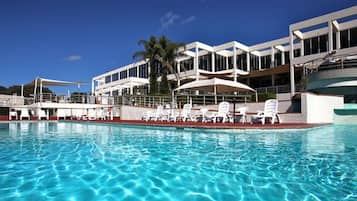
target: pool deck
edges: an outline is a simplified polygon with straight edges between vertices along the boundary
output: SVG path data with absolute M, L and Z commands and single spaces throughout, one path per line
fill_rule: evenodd
M 111 123 L 129 125 L 151 126 L 168 127 L 196 128 L 215 129 L 297 129 L 312 128 L 322 126 L 328 124 L 311 124 L 289 123 L 280 123 L 272 124 L 268 123 L 263 125 L 262 124 L 240 123 L 213 123 L 191 122 L 177 122 L 155 121 L 129 120 L 95 120 L 89 122 L 104 123 Z M 77 122 L 87 122 L 89 121 L 84 121 L 70 120 Z
M 268 123 L 263 125 L 257 123 L 253 124 L 249 123 L 213 123 L 191 122 L 178 122 L 156 121 L 129 120 L 121 120 L 118 118 L 114 118 L 114 120 L 90 120 L 92 121 L 84 120 L 60 120 L 58 121 L 79 122 L 87 122 L 104 123 L 108 123 L 130 125 L 150 126 L 171 127 L 193 128 L 218 129 L 297 129 L 312 128 L 322 126 L 328 124 L 314 124 L 292 123 L 278 123 L 272 124 Z M 44 120 L 36 120 L 36 118 L 31 118 L 31 120 L 13 120 L 9 121 L 7 116 L 6 118 L 0 118 L 0 122 L 9 122 L 34 121 L 32 122 L 41 121 L 46 121 Z M 56 118 L 50 117 L 51 121 L 57 121 Z

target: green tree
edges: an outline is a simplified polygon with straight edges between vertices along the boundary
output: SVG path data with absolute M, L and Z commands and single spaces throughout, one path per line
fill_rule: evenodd
M 0 86 L 0 94 L 4 94 L 9 95 L 15 94 L 20 96 L 21 94 L 21 86 L 19 85 L 14 85 L 7 88 L 2 86 Z M 26 97 L 30 97 L 34 92 L 34 86 L 32 85 L 24 85 L 24 96 Z M 49 88 L 45 87 L 43 87 L 43 93 L 54 94 Z M 37 90 L 39 91 L 39 86 Z
M 162 66 L 162 72 L 160 86 L 160 92 L 164 94 L 169 94 L 167 93 L 172 92 L 172 85 L 168 82 L 167 75 L 170 74 L 175 74 L 177 81 L 179 78 L 176 68 L 175 69 L 176 63 L 176 58 L 180 55 L 179 51 L 178 51 L 180 47 L 184 47 L 184 44 L 170 41 L 167 37 L 163 36 L 161 36 L 159 40 L 160 48 L 160 52 L 158 60 L 161 62 Z
M 150 94 L 157 94 L 158 92 L 158 85 L 157 80 L 158 76 L 157 71 L 158 73 L 158 63 L 159 63 L 158 59 L 161 49 L 157 39 L 155 36 L 151 36 L 149 40 L 148 41 L 144 40 L 139 40 L 138 44 L 143 46 L 145 50 L 139 51 L 133 54 L 133 58 L 135 59 L 139 58 L 143 60 L 148 60 L 148 61 L 150 68 L 149 82 L 150 84 Z
M 174 74 L 178 80 L 178 75 L 175 69 L 176 64 L 175 61 L 176 57 L 179 55 L 178 50 L 179 47 L 184 47 L 184 44 L 172 42 L 167 37 L 161 36 L 158 40 L 155 36 L 151 36 L 149 40 L 150 41 L 142 40 L 139 41 L 139 45 L 143 45 L 144 49 L 143 51 L 139 51 L 133 54 L 133 59 L 139 58 L 144 60 L 148 60 L 150 67 L 150 76 L 149 80 L 150 84 L 150 94 L 158 94 L 158 85 L 157 81 L 158 75 L 158 71 L 161 70 L 160 93 L 167 94 L 172 91 L 172 87 L 167 78 L 167 74 Z M 161 69 L 158 69 L 159 64 L 161 64 Z

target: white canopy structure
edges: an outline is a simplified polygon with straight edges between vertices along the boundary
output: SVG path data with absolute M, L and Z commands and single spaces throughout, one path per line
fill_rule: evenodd
M 217 92 L 229 92 L 248 91 L 255 92 L 256 94 L 256 90 L 244 84 L 237 82 L 216 78 L 211 78 L 213 79 L 199 80 L 193 81 L 183 85 L 175 89 L 175 91 L 181 90 L 183 89 L 202 90 L 210 92 L 214 92 L 215 98 L 215 104 L 217 101 L 217 97 L 216 99 Z
M 43 86 L 66 86 L 77 85 L 79 89 L 81 82 L 74 82 L 58 80 L 49 79 L 37 77 L 35 80 L 28 84 L 29 85 L 34 85 L 34 97 L 36 100 L 37 91 L 37 87 L 40 86 L 40 101 L 42 98 L 42 92 Z

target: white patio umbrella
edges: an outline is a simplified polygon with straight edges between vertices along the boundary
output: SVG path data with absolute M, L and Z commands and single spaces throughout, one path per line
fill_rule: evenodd
M 187 83 L 175 89 L 174 91 L 182 90 L 183 89 L 202 90 L 210 92 L 213 92 L 215 96 L 215 103 L 217 103 L 217 92 L 228 92 L 249 91 L 255 92 L 257 91 L 247 85 L 237 82 L 216 78 L 211 78 L 213 79 L 198 80 Z M 256 95 L 256 102 L 257 100 L 257 93 Z

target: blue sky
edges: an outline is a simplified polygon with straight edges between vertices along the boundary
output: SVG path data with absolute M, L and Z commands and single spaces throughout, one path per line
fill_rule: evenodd
M 350 0 L 302 0 L 298 1 L 274 0 L 269 1 L 205 0 L 177 1 L 161 0 L 99 1 L 88 0 L 78 1 L 36 1 L 9 0 L 0 2 L 0 85 L 7 86 L 29 82 L 37 76 L 53 79 L 59 79 L 73 81 L 81 80 L 89 83 L 81 87 L 81 91 L 90 91 L 90 78 L 104 72 L 133 62 L 132 56 L 134 52 L 142 48 L 136 44 L 141 39 L 148 39 L 150 35 L 165 35 L 174 41 L 187 43 L 194 41 L 200 41 L 211 45 L 215 45 L 234 40 L 250 45 L 287 36 L 289 24 L 309 18 L 353 6 L 357 2 Z M 68 90 L 63 88 L 53 89 L 60 93 Z

